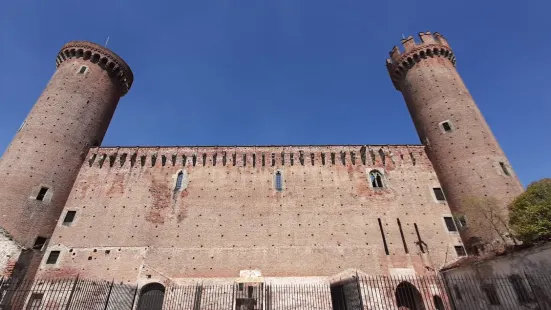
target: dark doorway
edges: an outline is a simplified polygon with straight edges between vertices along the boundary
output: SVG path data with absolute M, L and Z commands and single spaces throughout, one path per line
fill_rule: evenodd
M 141 289 L 139 299 L 137 310 L 162 310 L 163 303 L 165 291 L 165 287 L 159 283 L 151 283 L 146 285 Z
M 411 310 L 424 310 L 424 308 L 422 296 L 415 286 L 408 282 L 404 281 L 397 286 L 395 294 L 397 306 L 400 307 Z

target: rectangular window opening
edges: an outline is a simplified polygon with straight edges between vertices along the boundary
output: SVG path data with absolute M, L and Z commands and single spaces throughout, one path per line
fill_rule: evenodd
M 41 187 L 38 194 L 36 198 L 36 200 L 41 201 L 43 201 L 48 191 L 48 188 L 46 187 Z
M 452 130 L 451 124 L 447 121 L 446 121 L 442 123 L 441 124 L 445 132 L 451 132 Z
M 281 154 L 281 165 L 284 166 L 285 164 L 285 154 L 283 151 Z
M 382 223 L 380 218 L 378 218 L 378 222 L 382 238 L 383 242 L 384 248 L 386 255 L 389 255 L 389 251 L 385 235 L 383 228 Z
M 333 151 L 331 154 L 331 164 L 334 165 L 335 165 L 335 154 Z
M 79 74 L 83 74 L 86 73 L 87 67 L 85 66 L 81 66 L 79 70 Z
M 256 167 L 256 154 L 253 153 L 252 155 L 253 167 Z
M 315 157 L 314 153 L 311 153 L 310 155 L 311 161 L 311 165 L 314 166 L 315 162 Z
M 501 168 L 503 172 L 506 176 L 510 176 L 510 173 L 505 163 L 503 162 L 499 162 Z
M 69 226 L 70 225 L 73 223 L 76 213 L 76 211 L 67 211 L 67 212 L 63 221 L 63 225 Z
M 51 251 L 47 259 L 46 264 L 55 264 L 57 261 L 60 254 L 60 251 Z
M 325 153 L 321 153 L 322 166 L 323 165 L 327 164 L 325 162 Z
M 401 223 L 399 219 L 397 219 L 397 225 L 398 223 L 399 230 L 401 237 L 405 253 L 408 254 L 409 252 L 405 238 L 402 227 Z
M 47 240 L 47 238 L 39 236 L 36 237 L 33 247 L 33 249 L 40 250 L 43 248 Z
M 433 188 L 434 193 L 437 200 L 440 201 L 446 201 L 443 190 L 440 188 Z
M 454 246 L 456 253 L 458 257 L 466 256 L 466 252 L 464 247 L 461 245 L 457 245 L 459 246 Z
M 451 232 L 456 232 L 457 230 L 457 226 L 456 228 L 455 223 L 452 217 L 444 217 L 444 220 L 448 231 Z

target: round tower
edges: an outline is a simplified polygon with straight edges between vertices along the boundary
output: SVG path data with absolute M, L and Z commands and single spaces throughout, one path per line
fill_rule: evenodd
M 447 41 L 438 33 L 425 32 L 419 34 L 421 42 L 417 44 L 411 36 L 402 40 L 403 52 L 395 46 L 390 53 L 390 57 L 387 61 L 387 67 L 395 88 L 402 93 L 420 138 L 434 167 L 456 221 L 461 237 L 472 254 L 488 244 L 508 242 L 506 224 L 508 219 L 507 204 L 515 197 L 522 192 L 523 188 L 488 125 L 455 68 L 456 59 Z
M 0 227 L 19 243 L 28 249 L 45 240 L 36 238 L 49 238 L 54 229 L 81 166 L 90 147 L 97 146 L 101 143 L 120 98 L 128 92 L 133 82 L 133 75 L 128 65 L 116 54 L 104 47 L 90 42 L 74 41 L 63 46 L 56 59 L 57 69 L 13 139 L 0 161 Z

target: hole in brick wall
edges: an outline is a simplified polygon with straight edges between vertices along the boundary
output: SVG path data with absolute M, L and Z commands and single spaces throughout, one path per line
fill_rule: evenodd
M 41 187 L 37 196 L 36 195 L 36 200 L 41 201 L 43 201 L 48 191 L 48 188 L 46 187 Z
M 261 157 L 262 166 L 265 166 L 265 154 L 262 154 Z
M 110 250 L 105 250 L 105 253 L 106 255 L 110 254 Z
M 33 245 L 33 249 L 40 250 L 44 247 L 45 244 L 48 239 L 44 237 L 38 236 L 37 236 Z

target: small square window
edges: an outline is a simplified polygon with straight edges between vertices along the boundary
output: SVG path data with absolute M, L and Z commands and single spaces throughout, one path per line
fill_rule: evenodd
M 35 239 L 35 242 L 33 246 L 33 249 L 42 250 L 47 240 L 47 238 L 39 236 Z
M 444 195 L 443 190 L 440 188 L 433 188 L 433 189 L 435 196 L 438 201 L 446 201 L 446 199 Z
M 78 72 L 78 74 L 85 74 L 88 68 L 87 66 L 81 66 Z
M 463 246 L 459 245 L 458 246 L 454 246 L 457 256 L 462 257 L 462 256 L 466 256 L 466 252 Z
M 445 133 L 448 133 L 453 131 L 454 129 L 450 121 L 448 120 L 441 122 L 440 125 Z
M 506 176 L 510 176 L 510 173 L 507 166 L 504 162 L 499 162 L 499 164 L 503 172 Z
M 36 195 L 36 200 L 43 201 L 48 191 L 48 188 L 46 187 L 41 187 L 37 196 Z
M 46 264 L 55 264 L 57 261 L 60 254 L 60 251 L 51 251 L 47 259 Z
M 452 217 L 444 217 L 444 220 L 448 231 L 452 232 L 456 232 L 457 230 L 456 226 L 455 225 L 454 221 Z
M 63 225 L 70 226 L 74 220 L 76 213 L 76 211 L 67 211 L 66 215 L 63 221 Z

